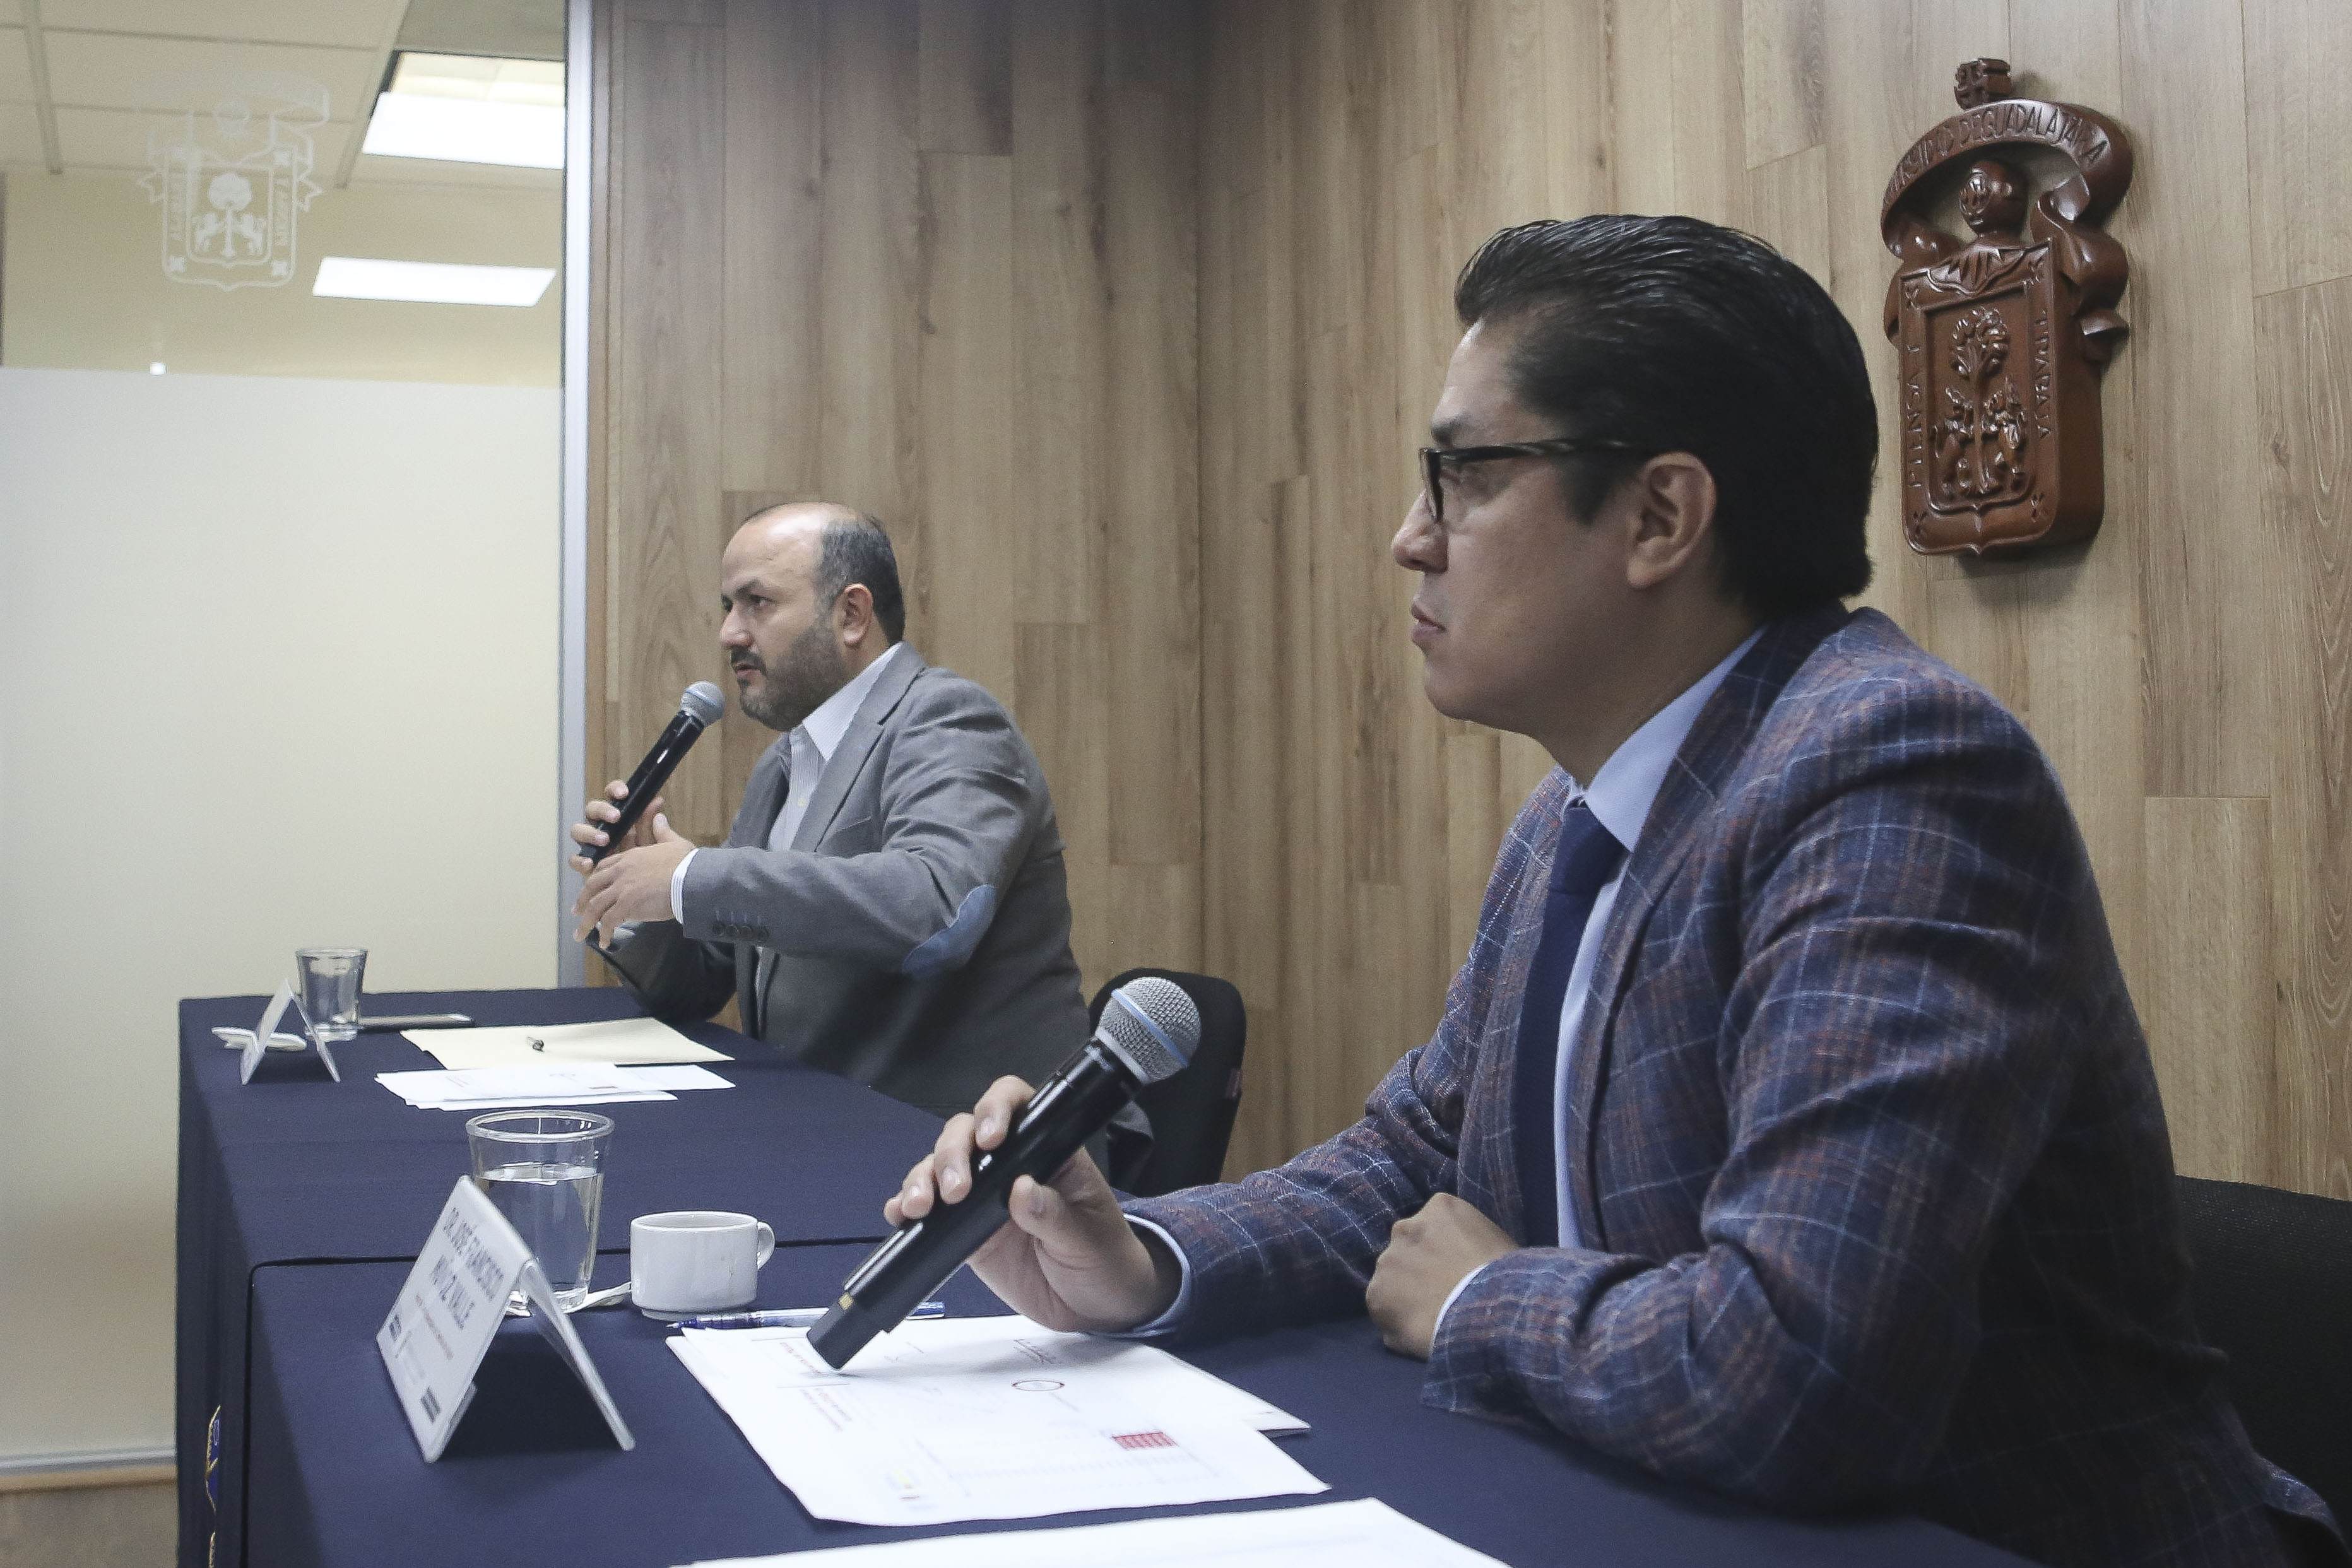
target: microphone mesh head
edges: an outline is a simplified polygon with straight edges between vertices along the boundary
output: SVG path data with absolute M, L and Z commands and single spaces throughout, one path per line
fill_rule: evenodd
M 723 695 L 714 683 L 698 682 L 688 686 L 681 695 L 680 709 L 691 715 L 706 727 L 717 722 L 723 714 L 725 706 Z
M 1189 1062 L 1199 1043 L 1201 1022 L 1195 1004 L 1181 987 L 1161 977 L 1145 977 L 1116 988 L 1104 1010 L 1097 1036 L 1124 1058 L 1144 1084 L 1158 1082 L 1174 1075 Z

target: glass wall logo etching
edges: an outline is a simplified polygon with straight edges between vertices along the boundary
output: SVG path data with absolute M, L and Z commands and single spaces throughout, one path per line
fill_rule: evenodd
M 176 281 L 229 289 L 284 286 L 296 276 L 298 218 L 320 189 L 310 177 L 315 161 L 311 130 L 327 120 L 329 100 L 325 86 L 297 77 L 243 73 L 233 76 L 179 79 L 152 87 L 142 98 L 169 111 L 149 132 L 149 172 L 139 183 L 163 210 L 162 264 L 165 275 Z
M 2011 98 L 2007 62 L 1979 58 L 1960 66 L 1954 89 L 1962 112 L 1941 122 L 1905 152 L 1882 204 L 1881 236 L 1900 263 L 1887 297 L 1884 328 L 1897 348 L 1901 495 L 1906 538 L 1920 553 L 2014 550 L 2088 538 L 2104 515 L 2104 484 L 2098 378 L 2127 329 L 2114 308 L 2129 276 L 2122 247 L 2097 226 L 2120 200 L 2131 179 L 2131 149 L 2122 131 L 2103 115 L 2077 105 Z M 2074 163 L 2074 174 L 2030 201 L 2020 166 L 1997 153 L 2018 148 L 2051 148 Z M 1961 174 L 1957 203 L 1969 238 L 1947 234 L 1927 216 L 1934 193 L 1952 189 L 1944 171 Z

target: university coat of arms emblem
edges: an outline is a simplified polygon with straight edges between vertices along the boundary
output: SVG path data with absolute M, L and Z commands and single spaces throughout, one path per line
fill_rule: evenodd
M 184 110 L 160 123 L 149 137 L 151 170 L 140 182 L 152 202 L 163 206 L 163 270 L 174 280 L 224 288 L 283 286 L 295 277 L 297 218 L 320 190 L 310 177 L 313 165 L 311 129 L 327 119 L 328 93 L 320 84 L 284 77 L 245 77 L 208 86 L 210 110 Z M 172 96 L 192 101 L 184 81 Z
M 1918 139 L 1899 162 L 1882 203 L 1881 237 L 1901 264 L 1887 294 L 1884 328 L 1899 350 L 1900 469 L 1905 533 L 1920 553 L 2009 550 L 2084 539 L 2095 532 L 2105 507 L 2098 376 L 2127 329 L 2114 308 L 2129 276 L 2121 246 L 2097 227 L 2130 183 L 2132 154 L 2126 134 L 2107 117 L 2077 105 L 2011 98 L 2008 63 L 1979 58 L 1958 68 L 1955 93 L 1962 110 Z M 2049 147 L 2071 160 L 2074 173 L 2031 201 L 2018 165 L 1992 153 L 2013 147 Z M 1971 237 L 1965 241 L 1937 227 L 1925 214 L 1937 172 L 1964 167 L 1958 207 Z

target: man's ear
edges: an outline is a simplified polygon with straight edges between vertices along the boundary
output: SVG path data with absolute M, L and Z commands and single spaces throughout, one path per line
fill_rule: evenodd
M 1670 452 L 1649 458 L 1630 480 L 1633 531 L 1626 560 L 1627 583 L 1637 591 L 1655 587 L 1710 559 L 1717 491 L 1711 473 L 1700 459 L 1686 452 Z
M 837 641 L 845 647 L 854 649 L 861 646 L 877 627 L 870 589 L 861 583 L 853 583 L 844 590 L 835 601 L 833 617 Z

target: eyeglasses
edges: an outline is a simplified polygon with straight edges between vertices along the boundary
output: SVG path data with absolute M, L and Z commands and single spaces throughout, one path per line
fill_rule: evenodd
M 1423 471 L 1424 494 L 1433 524 L 1444 524 L 1444 501 L 1450 476 L 1455 484 L 1461 470 L 1470 465 L 1517 457 L 1578 455 L 1611 452 L 1653 455 L 1654 451 L 1620 441 L 1559 438 L 1523 443 L 1454 448 L 1424 447 L 1418 450 Z

